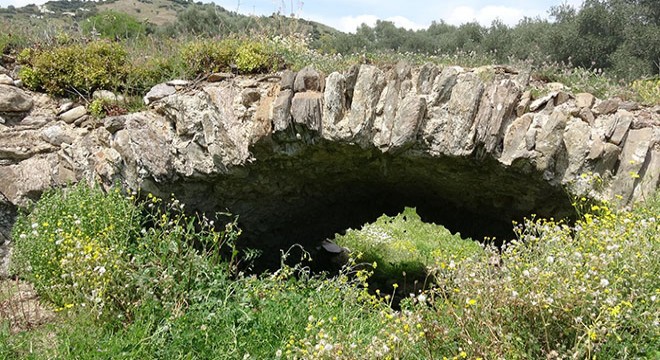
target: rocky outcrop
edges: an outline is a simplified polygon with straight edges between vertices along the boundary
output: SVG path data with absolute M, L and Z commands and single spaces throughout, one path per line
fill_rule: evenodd
M 22 206 L 48 188 L 84 179 L 99 180 L 107 185 L 117 183 L 166 196 L 173 193 L 192 209 L 208 211 L 229 210 L 240 215 L 248 240 L 254 242 L 306 242 L 310 236 L 325 237 L 351 226 L 358 226 L 384 212 L 400 211 L 403 206 L 416 206 L 424 218 L 445 224 L 452 230 L 479 236 L 510 228 L 510 221 L 532 213 L 560 217 L 571 214 L 565 190 L 603 199 L 623 199 L 623 206 L 648 196 L 658 188 L 660 153 L 660 115 L 656 109 L 636 108 L 615 99 L 599 100 L 588 94 L 571 94 L 567 88 L 557 86 L 535 101 L 527 91 L 528 74 L 497 66 L 470 69 L 426 65 L 418 69 L 401 64 L 385 70 L 367 64 L 324 76 L 312 68 L 263 78 L 226 77 L 198 85 L 195 90 L 177 85 L 159 85 L 144 98 L 152 107 L 148 111 L 91 122 L 69 121 L 54 100 L 6 86 L 2 111 L 23 111 L 26 117 L 0 129 L 0 193 L 11 206 Z M 597 187 L 584 179 L 600 177 Z

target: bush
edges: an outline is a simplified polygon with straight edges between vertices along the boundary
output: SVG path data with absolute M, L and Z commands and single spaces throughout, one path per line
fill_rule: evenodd
M 420 289 L 428 274 L 428 270 L 437 264 L 444 267 L 450 264 L 459 263 L 469 257 L 483 255 L 483 250 L 479 244 L 469 239 L 462 239 L 460 234 L 453 234 L 443 226 L 423 222 L 415 209 L 406 207 L 403 212 L 393 217 L 385 215 L 381 216 L 374 223 L 366 224 L 359 230 L 348 229 L 346 234 L 336 236 L 335 241 L 340 245 L 350 249 L 353 253 L 361 254 L 361 260 L 367 263 L 373 263 L 375 267 L 373 281 L 385 283 L 380 285 L 392 286 L 396 282 L 404 287 L 400 290 L 405 294 Z M 415 281 L 420 282 L 420 286 L 415 286 Z M 381 290 L 390 290 L 385 287 Z
M 632 89 L 637 95 L 640 101 L 645 104 L 650 105 L 656 105 L 660 104 L 660 78 L 656 78 L 656 79 L 638 80 L 633 81 L 631 85 Z
M 194 41 L 186 44 L 181 48 L 181 56 L 184 63 L 187 64 L 190 74 L 195 75 L 221 71 L 229 71 L 231 66 L 234 62 L 236 52 L 240 45 L 238 40 L 230 38 L 221 41 L 205 40 Z
M 233 38 L 227 38 L 220 41 L 206 40 L 193 41 L 183 46 L 181 50 L 181 56 L 184 63 L 187 64 L 190 75 L 195 76 L 201 74 L 206 74 L 219 71 L 230 71 L 235 69 L 241 73 L 255 73 L 278 70 L 283 64 L 279 56 L 273 48 L 262 42 L 250 40 L 244 40 Z
M 80 94 L 87 95 L 98 89 L 105 89 L 112 90 L 121 88 L 126 76 L 126 65 L 127 53 L 121 45 L 104 41 L 96 41 L 84 45 L 78 44 L 61 46 L 48 50 L 35 51 L 31 50 L 24 51 L 20 57 L 21 61 L 27 64 L 21 70 L 19 75 L 26 85 L 33 90 L 44 90 L 51 94 L 60 95 Z
M 68 191 L 54 190 L 47 192 L 34 207 L 29 215 L 25 214 L 19 217 L 13 229 L 13 237 L 16 241 L 12 262 L 13 272 L 18 273 L 34 284 L 38 292 L 61 308 L 70 308 L 76 306 L 85 306 L 103 312 L 106 307 L 113 308 L 113 298 L 122 287 L 125 280 L 121 268 L 124 264 L 124 256 L 129 244 L 138 232 L 140 227 L 139 210 L 116 189 L 106 194 L 99 189 L 91 189 L 82 185 L 71 187 Z
M 97 32 L 103 37 L 109 39 L 126 39 L 135 38 L 146 34 L 147 30 L 147 26 L 139 21 L 134 17 L 124 13 L 113 11 L 104 11 L 88 18 L 81 24 L 83 30 L 87 35 L 93 32 Z
M 656 259 L 660 254 L 659 231 L 657 207 L 660 199 L 656 199 L 632 212 L 614 212 L 603 205 L 592 205 L 589 213 L 573 227 L 552 221 L 530 220 L 516 228 L 520 238 L 503 249 L 499 266 L 470 258 L 454 268 L 438 269 L 436 278 L 439 287 L 428 295 L 433 299 L 433 308 L 417 307 L 424 312 L 425 328 L 437 335 L 426 344 L 438 354 L 458 354 L 462 352 L 468 357 L 499 358 L 654 358 L 658 356 L 659 335 L 657 303 L 660 289 L 660 265 Z M 497 255 L 497 249 L 491 249 L 493 256 Z

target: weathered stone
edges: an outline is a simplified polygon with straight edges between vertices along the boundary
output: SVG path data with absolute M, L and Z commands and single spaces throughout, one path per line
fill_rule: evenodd
M 391 144 L 391 148 L 396 149 L 412 144 L 416 139 L 420 123 L 425 115 L 426 107 L 426 103 L 425 98 L 413 95 L 409 95 L 402 100 L 399 111 L 398 110 L 392 131 Z
M 294 82 L 294 92 L 300 92 L 309 91 L 322 92 L 324 89 L 323 77 L 315 68 L 311 66 L 307 66 L 299 71 L 296 75 Z
M 581 119 L 573 118 L 567 122 L 563 137 L 563 141 L 568 157 L 568 166 L 564 175 L 564 181 L 568 182 L 580 176 L 585 160 L 590 152 L 591 144 L 590 133 L 591 135 L 591 127 Z
M 506 130 L 504 137 L 502 154 L 498 160 L 505 165 L 510 166 L 517 159 L 530 156 L 530 152 L 527 143 L 526 135 L 528 132 L 533 120 L 533 115 L 529 114 L 525 114 L 512 122 Z
M 557 106 L 558 106 L 565 103 L 569 101 L 571 97 L 569 94 L 563 91 L 558 91 L 556 96 L 554 100 L 554 105 Z
M 641 108 L 639 104 L 637 102 L 631 101 L 622 101 L 619 105 L 619 109 L 630 111 L 636 111 L 640 109 Z
M 75 140 L 76 134 L 70 129 L 65 128 L 61 125 L 52 125 L 42 130 L 41 135 L 43 140 L 55 146 L 59 146 L 64 143 L 71 144 Z
M 559 92 L 565 89 L 566 88 L 564 84 L 557 82 L 551 82 L 546 84 L 545 83 L 545 88 L 552 92 Z
M 13 84 L 15 87 L 22 88 L 24 87 L 24 83 L 21 79 L 17 79 L 13 81 Z
M 65 112 L 59 115 L 60 119 L 66 123 L 69 124 L 73 123 L 87 114 L 87 110 L 86 110 L 85 106 L 80 105 Z
M 625 110 L 619 110 L 616 114 L 616 121 L 611 132 L 611 135 L 609 139 L 613 144 L 617 145 L 621 144 L 631 125 L 633 120 L 632 114 Z
M 516 115 L 519 117 L 529 111 L 529 108 L 532 100 L 531 99 L 531 91 L 528 90 L 523 93 L 519 102 L 516 106 Z
M 555 109 L 549 117 L 535 117 L 535 119 L 543 119 L 540 124 L 540 128 L 536 134 L 535 145 L 535 150 L 540 154 L 536 159 L 536 166 L 537 170 L 544 173 L 544 177 L 548 180 L 553 179 L 564 169 L 559 169 L 557 161 L 558 154 L 562 149 L 563 135 L 568 119 L 568 115 L 561 110 Z
M 123 96 L 122 95 L 118 95 L 110 91 L 106 90 L 97 90 L 91 95 L 95 99 L 99 99 L 110 102 L 122 102 L 125 100 Z
M 372 129 L 372 125 L 376 114 L 376 108 L 382 91 L 385 85 L 385 78 L 383 72 L 375 66 L 369 65 L 361 65 L 353 92 L 353 96 L 350 110 L 342 121 L 337 124 L 338 136 L 345 139 L 349 139 L 364 144 L 371 143 Z
M 437 106 L 441 103 L 447 102 L 451 95 L 452 90 L 456 83 L 459 74 L 464 71 L 462 68 L 455 66 L 445 67 L 442 71 L 439 76 L 436 76 L 428 101 L 429 106 Z
M 9 74 L 9 70 L 8 70 L 4 67 L 1 65 L 0 66 L 0 74 L 3 74 L 7 75 Z
M 581 107 L 578 112 L 578 113 L 574 115 L 578 117 L 590 125 L 593 126 L 595 122 L 595 117 L 593 113 L 590 109 L 590 108 L 585 107 Z
M 577 93 L 579 94 L 575 94 L 575 96 L 576 106 L 580 108 L 588 108 L 590 109 L 593 105 L 595 101 L 595 96 L 589 93 Z
M 188 80 L 177 79 L 166 82 L 167 86 L 168 85 L 176 87 L 185 87 L 190 85 L 192 83 Z
M 649 150 L 649 154 L 647 156 L 647 160 L 648 164 L 645 171 L 641 176 L 639 183 L 633 194 L 633 199 L 640 200 L 651 199 L 657 191 L 657 190 L 660 185 L 660 131 L 655 128 L 655 146 Z
M 628 203 L 632 198 L 633 193 L 635 189 L 640 183 L 640 179 L 643 174 L 641 171 L 647 159 L 651 142 L 654 136 L 654 130 L 650 128 L 630 130 L 622 152 L 620 158 L 620 162 L 616 174 L 617 175 L 612 184 L 612 199 L 619 195 L 624 203 Z
M 57 112 L 57 115 L 59 115 L 72 109 L 75 103 L 68 101 L 60 105 Z
M 436 65 L 431 63 L 426 63 L 421 67 L 417 80 L 417 90 L 419 94 L 429 94 L 433 88 L 435 83 L 436 78 L 440 72 L 440 71 Z
M 5 85 L 0 85 L 0 112 L 18 113 L 22 113 L 30 111 L 33 105 L 33 101 L 29 95 L 29 94 L 24 91 L 13 86 Z
M 593 108 L 593 112 L 598 115 L 612 114 L 618 110 L 620 104 L 620 100 L 617 98 L 614 98 L 602 101 L 599 103 L 594 107 Z
M 529 109 L 530 111 L 534 112 L 538 110 L 543 106 L 552 101 L 554 105 L 554 99 L 557 95 L 559 93 L 555 91 L 548 94 L 540 98 L 535 100 L 530 104 Z
M 114 116 L 112 117 L 106 117 L 103 121 L 104 126 L 109 133 L 114 134 L 118 131 L 124 129 L 125 125 L 125 118 L 121 116 Z
M 329 237 L 342 229 L 363 224 L 386 211 L 400 211 L 402 205 L 416 205 L 422 215 L 464 234 L 486 235 L 473 229 L 492 229 L 497 221 L 510 231 L 510 221 L 533 213 L 560 218 L 571 214 L 572 208 L 565 192 L 581 173 L 590 171 L 602 175 L 606 189 L 587 188 L 587 194 L 612 200 L 611 194 L 624 194 L 630 200 L 638 199 L 658 188 L 658 151 L 660 116 L 650 108 L 631 113 L 623 110 L 594 118 L 588 107 L 576 107 L 573 101 L 554 107 L 560 93 L 533 112 L 514 119 L 524 85 L 520 77 L 495 66 L 473 70 L 450 67 L 418 84 L 420 70 L 399 63 L 386 71 L 370 65 L 355 67 L 345 73 L 330 73 L 324 93 L 307 90 L 295 93 L 283 83 L 256 81 L 251 75 L 167 95 L 146 111 L 99 121 L 86 116 L 74 121 L 89 130 L 56 122 L 57 103 L 45 95 L 24 92 L 33 100 L 32 111 L 19 125 L 7 116 L 7 126 L 0 126 L 0 192 L 12 206 L 26 203 L 48 188 L 82 180 L 101 180 L 105 186 L 118 182 L 130 187 L 168 197 L 173 193 L 193 211 L 213 212 L 224 208 L 240 216 L 246 246 L 273 246 L 266 251 L 279 255 L 279 246 Z M 637 181 L 628 185 L 629 171 L 622 166 L 635 157 L 641 160 Z M 419 90 L 433 83 L 428 94 Z
M 513 119 L 514 115 L 514 109 L 517 100 L 520 96 L 520 90 L 515 82 L 507 79 L 498 82 L 494 82 L 484 94 L 475 121 L 477 125 L 477 142 L 483 144 L 484 151 L 491 153 L 500 150 L 499 147 L 503 139 L 506 128 Z
M 286 70 L 281 73 L 280 88 L 283 90 L 293 90 L 296 77 L 296 73 L 290 70 Z
M 321 131 L 322 111 L 322 104 L 323 94 L 318 92 L 303 92 L 301 93 L 296 93 L 293 98 L 291 108 L 291 112 L 294 123 L 305 125 L 309 129 L 315 131 Z
M 231 79 L 235 77 L 234 74 L 230 73 L 213 73 L 208 76 L 206 80 L 211 83 L 215 82 L 219 82 L 224 80 Z
M 14 85 L 14 81 L 12 78 L 5 74 L 0 74 L 0 85 Z
M 261 95 L 259 91 L 257 89 L 247 88 L 248 89 L 244 89 L 241 93 L 241 102 L 245 107 L 249 107 L 260 100 L 261 99 Z
M 286 89 L 279 92 L 274 102 L 272 112 L 272 119 L 274 130 L 275 132 L 282 131 L 288 128 L 291 123 L 291 103 L 293 96 L 293 89 Z
M 333 72 L 328 77 L 326 81 L 326 85 L 323 102 L 323 119 L 322 126 L 324 136 L 333 137 L 336 132 L 336 125 L 343 119 L 347 109 L 346 98 L 346 82 L 345 78 L 341 73 Z
M 153 102 L 176 93 L 176 87 L 165 84 L 158 84 L 151 88 L 149 92 L 145 96 L 143 100 L 146 105 L 148 105 Z

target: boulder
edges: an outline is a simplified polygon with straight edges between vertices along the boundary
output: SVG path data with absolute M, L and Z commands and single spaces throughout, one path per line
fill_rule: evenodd
M 301 70 L 296 74 L 293 86 L 294 92 L 314 91 L 318 92 L 322 92 L 324 88 L 324 81 L 322 76 L 315 68 L 311 66 L 307 66 Z
M 152 87 L 150 91 L 144 96 L 144 104 L 148 105 L 155 101 L 159 100 L 163 98 L 176 93 L 176 87 L 168 85 L 163 83 L 164 84 L 159 84 Z
M 14 85 L 14 81 L 11 77 L 6 74 L 0 74 L 0 85 Z
M 80 105 L 80 106 L 75 107 L 59 115 L 60 119 L 66 123 L 69 124 L 73 123 L 87 114 L 87 110 L 86 110 L 85 106 Z
M 33 101 L 29 94 L 22 90 L 16 87 L 8 85 L 0 85 L 0 112 L 13 113 L 24 113 L 30 111 L 33 105 Z

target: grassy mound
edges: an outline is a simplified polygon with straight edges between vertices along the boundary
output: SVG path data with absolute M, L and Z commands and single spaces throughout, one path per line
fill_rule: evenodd
M 562 358 L 658 358 L 660 345 L 660 262 L 660 196 L 627 211 L 613 211 L 603 204 L 587 205 L 589 211 L 574 226 L 545 220 L 529 220 L 515 228 L 519 238 L 501 251 L 461 239 L 436 225 L 422 223 L 411 208 L 394 217 L 384 217 L 338 239 L 345 246 L 362 249 L 364 257 L 378 262 L 377 271 L 387 270 L 392 274 L 423 265 L 435 286 L 402 301 L 400 312 L 391 308 L 386 299 L 367 291 L 374 283 L 370 269 L 351 263 L 333 278 L 311 275 L 302 267 L 284 267 L 274 273 L 251 276 L 237 274 L 235 244 L 241 232 L 231 220 L 219 227 L 206 217 L 186 217 L 175 199 L 167 203 L 152 196 L 141 202 L 116 190 L 107 192 L 80 186 L 48 193 L 28 214 L 21 215 L 15 228 L 14 272 L 34 284 L 43 301 L 52 302 L 57 311 L 53 322 L 14 334 L 13 318 L 0 318 L 0 354 L 6 358 L 98 359 L 103 358 L 295 359 Z M 0 308 L 6 308 L 6 298 L 0 298 Z

